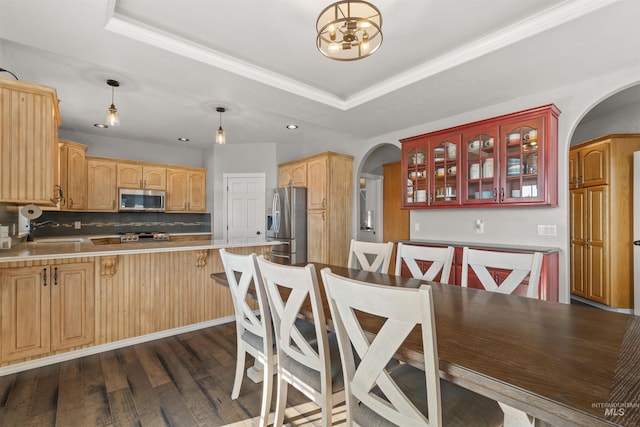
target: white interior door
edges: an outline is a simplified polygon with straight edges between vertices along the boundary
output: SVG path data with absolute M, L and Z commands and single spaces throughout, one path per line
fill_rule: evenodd
M 634 153 L 633 182 L 634 182 L 633 191 L 633 224 L 633 240 L 636 241 L 640 240 L 640 151 Z M 634 309 L 635 315 L 640 315 L 640 246 L 634 244 L 634 259 L 633 263 L 634 277 Z
M 265 218 L 266 178 L 264 173 L 257 174 L 224 174 L 223 178 L 226 190 L 225 207 L 226 218 L 224 222 L 226 241 L 230 243 L 250 243 L 264 240 L 265 234 Z

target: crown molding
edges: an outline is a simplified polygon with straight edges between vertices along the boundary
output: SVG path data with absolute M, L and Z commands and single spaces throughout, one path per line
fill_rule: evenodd
M 117 0 L 110 0 L 110 10 L 105 29 L 136 40 L 204 63 L 296 95 L 345 111 L 349 110 L 415 83 L 553 28 L 592 12 L 622 0 L 568 0 L 536 14 L 526 17 L 519 21 L 410 69 L 343 99 L 328 92 L 206 47 L 144 23 L 115 12 L 115 4 Z

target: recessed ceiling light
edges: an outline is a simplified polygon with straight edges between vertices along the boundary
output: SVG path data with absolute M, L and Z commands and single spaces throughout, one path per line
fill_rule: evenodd
M 286 125 L 286 128 L 290 130 L 294 130 L 298 128 L 298 125 L 293 124 L 290 124 Z
M 179 136 L 178 141 L 182 142 L 186 142 L 190 141 L 190 139 L 185 137 L 180 137 Z
M 100 128 L 107 128 L 110 127 L 106 124 L 94 124 L 95 127 Z

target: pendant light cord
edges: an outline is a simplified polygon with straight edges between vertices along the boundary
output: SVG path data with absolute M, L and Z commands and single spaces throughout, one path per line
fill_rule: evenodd
M 6 69 L 2 68 L 0 68 L 0 72 L 5 72 L 10 74 L 17 80 L 19 80 L 19 78 L 12 72 Z

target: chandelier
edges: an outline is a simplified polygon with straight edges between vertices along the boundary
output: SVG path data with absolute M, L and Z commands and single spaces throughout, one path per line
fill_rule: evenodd
M 316 26 L 317 32 L 317 47 L 322 54 L 331 59 L 345 61 L 362 59 L 374 53 L 381 45 L 383 38 L 381 29 L 382 19 L 380 12 L 376 7 L 365 1 L 347 1 L 335 2 L 323 10 L 318 17 Z

